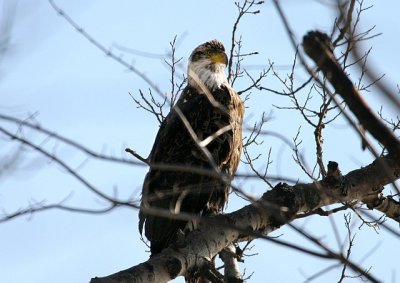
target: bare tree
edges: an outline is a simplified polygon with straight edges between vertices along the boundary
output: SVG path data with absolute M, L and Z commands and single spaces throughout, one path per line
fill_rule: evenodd
M 379 81 L 382 77 L 371 72 L 367 61 L 370 51 L 362 52 L 361 44 L 379 35 L 374 32 L 374 27 L 363 30 L 360 26 L 362 15 L 371 7 L 365 7 L 363 1 L 337 1 L 337 16 L 330 30 L 308 32 L 300 43 L 296 41 L 291 24 L 278 0 L 272 1 L 293 46 L 293 63 L 288 73 L 283 73 L 270 61 L 263 65 L 261 72 L 256 73 L 246 68 L 245 61 L 258 53 L 254 51 L 245 51 L 245 42 L 238 33 L 241 22 L 247 17 L 257 17 L 264 1 L 236 1 L 237 16 L 233 24 L 229 51 L 228 78 L 233 87 L 240 81 L 244 89 L 236 89 L 246 103 L 255 93 L 283 96 L 287 104 L 275 106 L 278 111 L 290 111 L 291 115 L 299 115 L 299 130 L 293 138 L 286 137 L 284 132 L 277 133 L 264 129 L 269 121 L 268 114 L 262 113 L 260 120 L 245 129 L 243 160 L 247 173 L 238 173 L 231 192 L 246 201 L 246 206 L 233 212 L 211 217 L 206 217 L 146 207 L 146 213 L 177 219 L 198 221 L 199 225 L 197 229 L 187 234 L 182 234 L 177 243 L 155 256 L 130 268 L 102 278 L 93 278 L 91 282 L 165 282 L 190 272 L 206 278 L 212 282 L 237 282 L 252 281 L 239 270 L 238 262 L 244 261 L 251 242 L 255 239 L 272 242 L 323 259 L 330 260 L 333 265 L 308 277 L 308 282 L 320 277 L 333 268 L 338 269 L 338 281 L 342 282 L 348 278 L 355 277 L 374 282 L 381 281 L 372 272 L 350 258 L 353 246 L 356 239 L 351 228 L 351 218 L 358 217 L 362 224 L 372 228 L 381 227 L 398 238 L 400 234 L 381 219 L 400 223 L 399 191 L 396 182 L 400 177 L 400 144 L 398 133 L 400 126 L 400 117 L 386 118 L 383 110 L 372 109 L 362 96 L 366 92 L 378 92 L 400 112 L 400 97 Z M 94 185 L 55 153 L 43 145 L 50 140 L 65 144 L 97 160 L 117 163 L 132 167 L 147 166 L 169 170 L 194 172 L 224 178 L 213 171 L 160 164 L 149 164 L 149 160 L 130 148 L 125 149 L 130 156 L 119 158 L 94 151 L 73 140 L 40 126 L 35 117 L 31 116 L 24 120 L 0 113 L 0 121 L 17 126 L 18 131 L 11 131 L 0 124 L 0 133 L 22 147 L 34 150 L 60 166 L 104 203 L 101 208 L 77 207 L 68 204 L 68 198 L 58 203 L 50 204 L 35 202 L 24 208 L 2 215 L 0 222 L 6 222 L 20 216 L 47 210 L 58 209 L 75 212 L 98 214 L 108 212 L 118 207 L 138 209 L 138 200 L 134 198 L 124 199 L 106 193 Z M 174 104 L 187 80 L 184 72 L 180 73 L 181 55 L 177 54 L 177 36 L 170 43 L 170 51 L 165 61 L 170 70 L 170 89 L 166 94 L 139 69 L 103 45 L 82 28 L 63 10 L 50 0 L 51 7 L 96 48 L 144 80 L 149 86 L 149 90 L 141 90 L 130 95 L 135 105 L 161 123 Z M 343 175 L 339 168 L 340 160 L 326 162 L 324 154 L 324 133 L 339 119 L 346 122 L 358 135 L 361 149 L 370 151 L 374 159 L 368 163 Z M 328 246 L 315 236 L 296 224 L 296 220 L 316 215 L 328 216 L 343 211 L 350 212 L 343 217 L 347 235 L 347 245 L 342 244 L 339 250 Z M 309 181 L 299 182 L 300 176 L 276 176 L 269 174 L 272 162 L 271 149 L 262 150 L 263 143 L 267 137 L 274 137 L 293 150 L 293 160 Z M 298 244 L 285 241 L 284 237 L 275 238 L 268 235 L 284 226 L 289 227 L 314 245 L 317 249 L 310 249 Z M 312 129 L 315 153 L 305 158 L 301 150 L 303 128 Z M 245 180 L 258 179 L 264 185 L 262 198 L 257 198 L 247 192 Z M 14 154 L 5 154 L 1 164 L 2 172 L 13 169 L 13 162 L 18 160 L 21 150 L 16 150 Z M 28 129 L 46 138 L 42 143 L 36 143 L 23 134 Z M 268 88 L 263 84 L 267 78 L 276 80 L 283 86 L 280 90 Z M 213 261 L 219 254 L 223 267 L 223 275 Z M 353 77 L 352 72 L 361 74 L 356 81 Z M 138 52 L 119 46 L 125 52 Z M 311 166 L 306 160 L 314 160 Z M 304 78 L 300 83 L 298 77 Z M 199 142 L 199 147 L 205 147 Z

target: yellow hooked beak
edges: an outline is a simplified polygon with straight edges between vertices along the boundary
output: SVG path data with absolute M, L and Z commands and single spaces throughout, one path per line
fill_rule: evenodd
M 224 53 L 226 52 L 219 52 L 214 54 L 210 56 L 212 63 L 217 63 L 227 65 L 228 63 L 228 59 L 226 54 Z

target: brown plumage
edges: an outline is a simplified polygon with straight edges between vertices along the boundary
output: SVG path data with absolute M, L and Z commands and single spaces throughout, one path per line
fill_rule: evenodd
M 161 125 L 149 157 L 150 164 L 166 164 L 213 170 L 213 163 L 220 172 L 228 175 L 231 181 L 237 168 L 240 158 L 242 146 L 242 122 L 244 111 L 244 107 L 240 98 L 227 81 L 224 71 L 227 64 L 227 58 L 222 44 L 217 39 L 201 45 L 194 50 L 189 58 L 188 73 L 188 83 L 176 104 Z M 145 177 L 142 194 L 142 207 L 151 207 L 197 214 L 206 214 L 220 212 L 227 202 L 230 185 L 218 178 L 195 172 L 151 168 Z M 179 229 L 183 231 L 187 225 L 186 221 L 175 220 L 147 214 L 141 210 L 139 214 L 139 230 L 145 234 L 151 245 L 151 255 L 157 254 L 176 240 L 176 236 Z M 220 131 L 216 137 L 204 147 L 213 159 L 212 163 L 195 142 L 188 129 L 184 124 L 182 117 L 178 115 L 179 110 L 189 123 L 198 140 L 202 141 Z

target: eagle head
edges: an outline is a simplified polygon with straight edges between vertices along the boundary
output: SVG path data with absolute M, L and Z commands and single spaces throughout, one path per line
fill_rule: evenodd
M 188 69 L 188 79 L 189 85 L 196 88 L 201 93 L 205 93 L 204 87 L 206 87 L 210 90 L 214 90 L 224 84 L 228 84 L 224 70 L 226 67 L 229 59 L 225 53 L 225 49 L 222 43 L 215 39 L 200 45 L 194 49 L 189 58 Z

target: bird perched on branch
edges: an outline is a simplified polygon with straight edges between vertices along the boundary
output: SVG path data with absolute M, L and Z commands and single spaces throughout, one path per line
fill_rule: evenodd
M 177 102 L 161 125 L 148 159 L 150 167 L 143 184 L 141 208 L 139 215 L 139 229 L 141 233 L 144 227 L 144 234 L 150 242 L 151 255 L 159 253 L 165 248 L 176 241 L 178 231 L 186 231 L 190 225 L 188 221 L 169 218 L 156 213 L 155 208 L 175 214 L 182 212 L 199 215 L 206 215 L 220 212 L 223 208 L 227 201 L 230 188 L 230 183 L 238 166 L 242 148 L 242 124 L 244 109 L 241 99 L 228 82 L 224 71 L 227 65 L 228 60 L 223 44 L 217 40 L 212 40 L 196 47 L 190 56 L 188 66 L 188 83 Z M 148 208 L 153 209 L 150 214 Z

